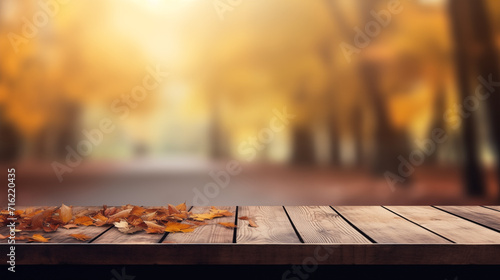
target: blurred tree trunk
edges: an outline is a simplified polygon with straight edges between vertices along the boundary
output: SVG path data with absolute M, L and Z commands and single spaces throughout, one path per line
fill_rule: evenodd
M 459 90 L 462 100 L 470 96 L 474 96 L 476 87 L 480 84 L 476 77 L 481 75 L 486 81 L 491 74 L 494 81 L 499 81 L 500 79 L 497 65 L 498 61 L 493 40 L 485 3 L 483 0 L 467 1 L 460 1 L 450 1 L 449 7 L 456 49 L 457 71 Z M 472 111 L 472 116 L 464 119 L 463 133 L 465 150 L 465 186 L 468 194 L 473 195 L 483 195 L 485 192 L 484 182 L 481 171 L 480 160 L 478 146 L 477 132 L 474 128 L 475 124 L 474 119 L 475 114 Z M 494 93 L 485 101 L 489 109 L 491 129 L 494 143 L 497 145 L 497 160 L 498 158 L 499 127 L 493 123 L 499 119 L 498 105 L 499 106 L 499 95 Z
M 292 163 L 300 165 L 311 165 L 315 163 L 314 140 L 310 129 L 306 126 L 295 126 L 292 131 L 292 144 L 293 148 L 292 157 Z
M 428 139 L 432 139 L 432 132 L 434 128 L 446 129 L 445 121 L 443 116 L 446 110 L 446 100 L 445 102 L 446 94 L 444 84 L 440 83 L 437 87 L 436 94 L 436 99 L 434 109 L 435 114 L 434 117 L 434 122 L 431 124 L 428 135 L 427 134 Z M 436 150 L 431 154 L 426 157 L 426 162 L 436 164 L 439 160 L 438 151 L 439 147 L 436 147 Z
M 341 164 L 340 149 L 340 131 L 336 122 L 333 116 L 330 116 L 329 134 L 330 144 L 330 164 L 334 166 L 340 166 Z
M 20 156 L 21 152 L 22 144 L 20 135 L 13 124 L 5 120 L 4 105 L 0 106 L 0 107 L 0 162 L 11 162 L 15 160 Z
M 355 150 L 355 165 L 358 167 L 363 166 L 364 162 L 363 135 L 363 119 L 362 110 L 360 106 L 358 105 L 351 116 L 351 122 L 353 125 L 353 138 Z
M 400 163 L 398 157 L 401 156 L 407 158 L 411 150 L 407 131 L 403 130 L 396 130 L 391 124 L 388 108 L 386 106 L 386 98 L 390 95 L 385 95 L 380 91 L 378 78 L 380 66 L 377 61 L 371 61 L 361 55 L 360 68 L 359 70 L 360 78 L 365 86 L 365 94 L 373 108 L 376 120 L 374 140 L 375 154 L 375 162 L 372 163 L 372 170 L 377 174 L 382 175 L 388 171 L 398 175 L 398 167 Z M 365 1 L 362 6 L 361 17 L 363 26 L 373 19 L 372 11 L 377 11 L 380 1 Z M 412 176 L 405 178 L 404 184 L 406 186 Z M 376 40 L 377 38 L 371 39 Z
M 209 89 L 209 95 L 210 122 L 208 134 L 209 140 L 209 154 L 212 159 L 221 159 L 229 156 L 227 148 L 227 139 L 226 139 L 221 125 L 222 121 L 221 110 L 219 103 L 221 98 L 219 93 L 220 89 L 217 87 L 215 82 L 212 82 L 207 85 Z
M 498 66 L 499 59 L 495 43 L 494 34 L 490 22 L 490 17 L 487 11 L 487 3 L 483 0 L 477 0 L 475 1 L 471 1 L 471 6 L 472 20 L 477 26 L 475 34 L 478 42 L 484 51 L 479 54 L 478 63 L 479 75 L 488 81 L 490 74 L 493 81 L 497 82 L 500 81 L 500 70 Z M 491 92 L 490 95 L 486 101 L 486 105 L 488 109 L 489 119 L 489 128 L 491 132 L 491 138 L 496 154 L 497 166 L 497 176 L 500 176 L 500 126 L 496 123 L 500 120 L 500 94 L 498 91 L 500 88 L 496 87 L 494 92 Z M 498 199 L 500 200 L 500 178 L 498 180 L 499 195 Z
M 398 158 L 400 156 L 407 158 L 409 154 L 409 147 L 408 136 L 405 131 L 396 131 L 391 125 L 383 94 L 379 91 L 377 66 L 374 62 L 366 61 L 362 61 L 360 77 L 363 80 L 367 90 L 366 95 L 372 105 L 376 120 L 375 135 L 375 161 L 371 169 L 377 174 L 382 175 L 387 171 L 398 175 L 398 167 L 400 162 Z M 405 183 L 408 182 L 406 177 Z
M 316 161 L 315 150 L 311 119 L 307 117 L 298 124 L 293 125 L 291 134 L 292 138 L 292 147 L 291 160 L 293 164 L 304 165 L 302 164 L 313 165 Z M 301 109 L 308 100 L 308 93 L 305 87 L 306 79 L 299 84 L 293 97 L 294 107 L 298 108 L 299 114 L 303 116 L 307 114 L 307 109 L 305 112 Z
M 338 123 L 336 108 L 334 108 L 335 100 L 336 96 L 333 87 L 332 76 L 330 76 L 330 80 L 328 81 L 328 85 L 324 97 L 324 102 L 322 105 L 326 114 L 330 144 L 329 156 L 330 164 L 334 166 L 338 166 L 341 164 L 340 159 L 340 131 Z M 334 48 L 329 40 L 324 40 L 319 46 L 318 53 L 324 65 L 325 71 L 332 74 L 332 48 Z

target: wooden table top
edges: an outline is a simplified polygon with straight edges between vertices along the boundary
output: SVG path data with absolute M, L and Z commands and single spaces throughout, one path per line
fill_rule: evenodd
M 217 208 L 231 210 L 236 215 L 208 221 L 208 225 L 196 228 L 192 233 L 177 233 L 149 234 L 143 231 L 133 234 L 125 234 L 110 226 L 97 227 L 91 226 L 68 230 L 62 229 L 42 235 L 51 238 L 49 243 L 28 243 L 16 241 L 16 263 L 21 264 L 299 264 L 311 258 L 321 264 L 382 264 L 387 265 L 410 264 L 500 264 L 500 206 L 230 206 Z M 78 241 L 68 235 L 71 233 L 80 233 L 92 237 L 87 241 Z M 252 217 L 259 227 L 249 227 L 247 221 L 238 219 L 243 216 Z M 219 226 L 218 222 L 234 222 L 239 226 L 234 229 Z M 193 207 L 189 210 L 194 213 L 205 213 L 209 207 Z M 0 250 L 7 253 L 7 240 L 0 240 Z M 9 229 L 2 226 L 0 234 L 7 235 Z M 0 260 L 5 263 L 7 254 L 1 254 Z M 74 207 L 81 209 L 93 207 Z

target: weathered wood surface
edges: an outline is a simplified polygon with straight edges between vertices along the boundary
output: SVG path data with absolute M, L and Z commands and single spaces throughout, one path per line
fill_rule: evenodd
M 491 244 L 500 244 L 500 233 L 491 230 L 479 225 L 470 222 L 442 211 L 428 206 L 387 206 L 385 207 L 412 221 L 456 243 L 460 243 L 464 244 L 468 243 Z
M 495 230 L 500 231 L 500 212 L 490 209 L 485 208 L 480 206 L 434 206 L 437 208 L 477 223 Z
M 235 222 L 236 216 L 232 216 L 230 217 L 223 217 L 205 221 L 208 224 L 196 228 L 193 232 L 188 234 L 180 233 L 169 233 L 164 240 L 163 243 L 232 243 L 233 241 L 234 229 L 229 229 L 217 223 L 222 222 Z M 196 214 L 205 213 L 209 211 L 211 207 L 193 207 L 190 211 Z M 237 211 L 235 205 L 230 207 L 217 207 L 218 209 L 227 210 L 234 213 Z
M 286 206 L 285 208 L 291 220 L 304 242 L 305 243 L 342 243 L 346 244 L 351 243 L 371 243 L 368 239 L 350 225 L 347 222 L 328 206 Z
M 451 243 L 451 242 L 421 227 L 410 222 L 379 206 L 340 206 L 335 208 L 339 213 L 376 242 L 381 243 L 416 244 L 430 244 Z
M 498 211 L 500 211 L 500 206 L 482 206 L 484 207 Z
M 296 234 L 291 223 L 286 214 L 282 206 L 241 206 L 238 210 L 238 217 L 246 216 L 253 219 L 257 223 L 258 227 L 249 227 L 246 222 L 245 225 L 238 227 L 236 231 L 237 236 L 236 243 L 247 244 L 253 243 L 254 244 L 296 243 L 300 243 L 300 240 Z
M 190 233 L 160 234 L 148 234 L 144 232 L 133 234 L 124 234 L 113 228 L 91 226 L 68 230 L 61 228 L 51 234 L 40 231 L 28 232 L 29 236 L 36 232 L 51 238 L 49 243 L 30 243 L 16 242 L 16 264 L 301 264 L 308 258 L 315 258 L 319 264 L 383 264 L 388 265 L 409 264 L 481 264 L 500 265 L 500 212 L 492 208 L 476 206 L 288 206 L 234 206 L 220 207 L 234 212 L 237 208 L 237 216 L 214 219 Z M 70 237 L 70 233 L 82 233 L 93 237 L 88 242 L 82 242 Z M 239 226 L 235 229 L 228 229 L 216 224 L 220 222 L 236 222 Z M 242 216 L 248 216 L 258 224 L 257 228 L 249 227 L 247 221 L 236 219 Z M 196 213 L 207 212 L 208 207 L 195 207 L 190 210 Z M 5 238 L 0 245 L 0 250 L 8 252 Z M 7 236 L 8 228 L 2 227 L 0 233 Z M 0 261 L 6 262 L 6 254 L 1 254 Z M 76 213 L 84 208 L 74 207 Z

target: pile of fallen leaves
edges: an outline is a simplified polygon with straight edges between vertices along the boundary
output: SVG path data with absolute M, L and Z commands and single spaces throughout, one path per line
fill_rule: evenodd
M 62 204 L 60 207 L 38 208 L 29 208 L 22 210 L 16 210 L 14 216 L 16 219 L 16 232 L 42 230 L 45 232 L 53 232 L 57 230 L 61 227 L 67 229 L 91 226 L 95 226 L 99 227 L 108 225 L 113 225 L 121 232 L 128 234 L 144 231 L 151 234 L 157 234 L 167 232 L 192 232 L 195 228 L 206 224 L 205 220 L 210 220 L 215 218 L 233 216 L 232 212 L 211 207 L 207 213 L 197 214 L 187 211 L 185 203 L 175 206 L 168 204 L 168 207 L 151 208 L 147 208 L 131 205 L 127 205 L 119 207 L 108 207 L 105 205 L 99 210 L 84 209 L 74 214 L 73 207 Z M 25 240 L 39 242 L 48 242 L 49 238 L 45 238 L 39 234 L 35 234 L 31 237 L 25 236 L 16 236 L 15 240 Z M 4 226 L 11 222 L 6 219 L 12 217 L 7 210 L 0 211 L 0 226 Z M 82 234 L 70 234 L 73 238 L 84 241 L 92 238 Z M 219 223 L 222 227 L 233 228 L 237 226 L 233 223 Z M 9 237 L 0 235 L 0 239 L 4 239 Z M 256 226 L 251 220 L 250 226 Z

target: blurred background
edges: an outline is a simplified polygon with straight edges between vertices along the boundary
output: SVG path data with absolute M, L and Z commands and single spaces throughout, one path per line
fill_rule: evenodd
M 17 205 L 119 205 L 123 204 L 156 205 L 185 202 L 198 205 L 255 205 L 484 204 L 498 204 L 500 200 L 499 168 L 500 110 L 500 2 L 495 0 L 322 0 L 310 1 L 288 0 L 149 0 L 29 1 L 1 0 L 0 5 L 0 162 L 1 174 L 7 178 L 7 168 L 16 167 Z M 7 205 L 7 187 L 5 182 L 0 203 Z

